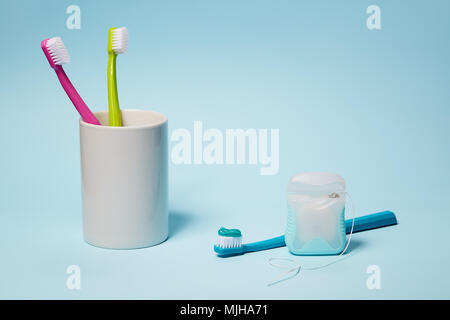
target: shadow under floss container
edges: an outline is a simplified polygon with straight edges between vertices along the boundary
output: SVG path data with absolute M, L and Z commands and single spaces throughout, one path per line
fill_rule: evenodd
M 286 245 L 291 253 L 297 255 L 328 255 L 341 253 L 344 249 L 346 245 L 345 210 L 345 182 L 343 178 L 337 174 L 325 172 L 309 172 L 296 175 L 291 178 L 287 186 L 288 218 L 285 239 Z
M 95 246 L 114 249 L 131 249 L 151 246 L 163 242 L 168 236 L 168 154 L 167 117 L 157 112 L 142 110 L 122 110 L 123 127 L 108 127 L 108 111 L 94 113 L 102 125 L 93 125 L 80 120 L 80 140 L 83 208 L 83 227 L 85 241 Z

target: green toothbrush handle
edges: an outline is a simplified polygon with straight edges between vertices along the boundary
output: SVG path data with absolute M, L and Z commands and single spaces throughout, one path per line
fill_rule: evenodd
M 116 71 L 116 58 L 117 56 L 113 53 L 109 53 L 108 65 L 107 76 L 108 92 L 109 114 L 109 126 L 122 126 L 122 121 L 120 109 L 119 105 L 117 88 Z

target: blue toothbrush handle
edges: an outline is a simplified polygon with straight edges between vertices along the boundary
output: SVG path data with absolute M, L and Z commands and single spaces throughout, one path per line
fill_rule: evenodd
M 397 224 L 397 220 L 394 213 L 390 211 L 384 211 L 360 217 L 355 218 L 354 223 L 353 233 L 369 230 L 377 228 L 384 227 Z M 261 241 L 245 244 L 243 246 L 243 252 L 249 252 L 260 251 L 280 247 L 285 246 L 285 240 L 284 235 Z M 345 219 L 346 233 L 350 234 L 353 219 Z
M 369 230 L 377 228 L 384 227 L 397 224 L 397 220 L 395 214 L 390 211 L 384 211 L 368 215 L 355 218 L 354 225 L 353 233 Z M 351 229 L 352 223 L 352 219 L 347 219 L 349 220 L 345 220 L 346 232 L 348 235 Z
M 259 251 L 280 247 L 285 246 L 285 239 L 284 235 L 261 241 L 245 244 L 243 246 L 243 251 L 246 252 L 250 252 Z

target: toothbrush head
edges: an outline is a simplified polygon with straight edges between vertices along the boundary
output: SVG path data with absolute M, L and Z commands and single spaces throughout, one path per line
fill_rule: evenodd
M 216 242 L 214 246 L 214 251 L 220 256 L 228 256 L 235 255 L 243 253 L 242 235 L 239 229 L 228 229 L 221 227 L 218 231 L 218 236 Z
M 58 65 L 66 64 L 70 62 L 70 56 L 60 37 L 55 37 L 46 39 L 41 42 L 41 47 L 50 64 L 53 69 Z
M 108 46 L 108 52 L 110 53 L 119 54 L 126 53 L 128 48 L 128 31 L 126 27 L 116 28 L 114 27 L 109 29 Z

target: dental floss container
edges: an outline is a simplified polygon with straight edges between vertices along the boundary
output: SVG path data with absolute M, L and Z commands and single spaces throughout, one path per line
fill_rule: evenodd
M 308 172 L 295 175 L 290 179 L 287 188 L 288 216 L 285 237 L 286 244 L 290 252 L 295 255 L 332 255 L 341 253 L 344 249 L 346 245 L 345 210 L 345 182 L 343 178 L 337 174 L 326 172 Z

